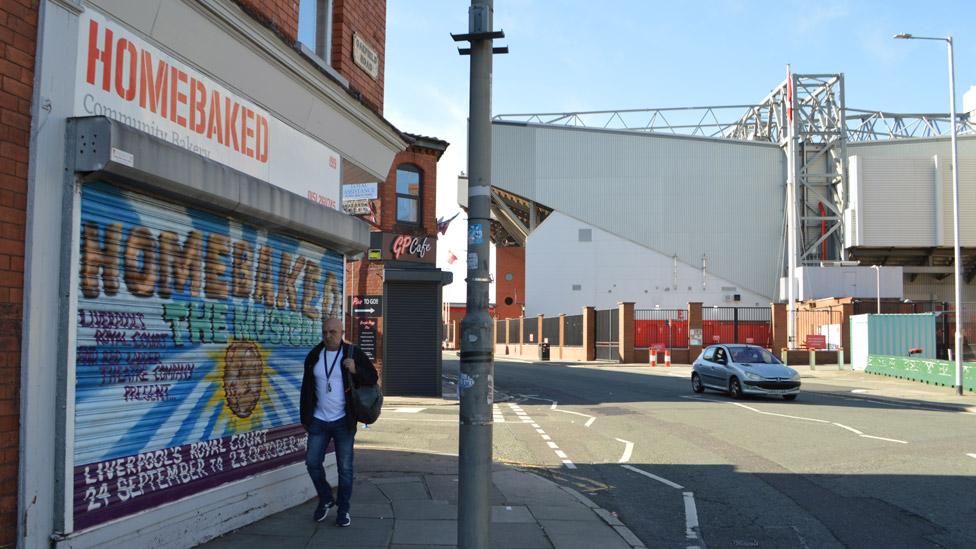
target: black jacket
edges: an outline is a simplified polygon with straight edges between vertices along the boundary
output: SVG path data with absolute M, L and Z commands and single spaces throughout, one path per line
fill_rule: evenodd
M 376 385 L 378 378 L 377 372 L 372 362 L 361 349 L 343 341 L 341 345 L 342 354 L 342 360 L 351 356 L 356 365 L 356 374 L 349 372 L 341 362 L 339 366 L 342 374 L 346 406 L 346 422 L 351 431 L 355 431 L 357 426 L 352 406 L 351 392 L 354 382 L 356 386 L 369 386 Z M 314 373 L 314 368 L 324 348 L 324 343 L 320 342 L 307 355 L 304 364 L 304 372 L 300 397 L 300 416 L 302 425 L 308 428 L 311 424 L 317 404 L 317 394 Z

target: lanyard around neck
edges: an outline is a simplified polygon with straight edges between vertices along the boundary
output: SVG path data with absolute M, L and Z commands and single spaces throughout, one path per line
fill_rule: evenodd
M 325 368 L 325 372 L 327 384 L 330 382 L 330 378 L 335 368 L 338 359 L 342 351 L 341 345 L 340 348 L 335 351 L 335 355 L 333 359 L 330 367 Z M 326 348 L 325 353 L 329 352 Z M 325 363 L 325 360 L 322 361 Z M 325 364 L 322 365 L 325 366 Z

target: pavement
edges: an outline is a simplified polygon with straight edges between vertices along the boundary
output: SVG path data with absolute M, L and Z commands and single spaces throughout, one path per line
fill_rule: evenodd
M 454 547 L 457 542 L 458 457 L 449 455 L 374 449 L 356 449 L 356 479 L 353 491 L 350 528 L 339 528 L 334 525 L 334 511 L 323 523 L 312 522 L 312 515 L 317 499 L 268 517 L 202 545 L 207 548 L 267 548 L 283 549 L 321 546 L 387 548 Z M 601 508 L 575 490 L 564 487 L 524 469 L 494 463 L 490 490 L 491 520 L 489 533 L 491 546 L 502 548 L 579 548 L 624 549 L 645 547 L 638 538 L 611 513 Z
M 457 546 L 457 455 L 375 448 L 356 450 L 356 479 L 353 492 L 352 527 L 339 528 L 334 525 L 334 514 L 320 524 L 311 521 L 315 499 L 207 542 L 204 547 L 263 548 L 273 544 L 277 549 L 318 546 L 411 548 Z M 645 546 L 613 513 L 605 510 L 579 492 L 546 479 L 525 468 L 495 463 L 492 470 L 490 543 L 492 547 L 519 548 L 636 548 Z M 849 398 L 899 403 L 904 406 L 976 413 L 976 393 L 958 396 L 952 388 L 880 376 L 829 365 L 790 365 L 801 373 L 802 382 L 827 387 L 829 392 Z M 444 398 L 387 397 L 384 408 L 458 406 L 450 375 L 444 377 Z M 650 368 L 646 364 L 557 363 L 569 367 L 641 368 L 652 374 L 677 377 L 690 376 L 690 365 Z

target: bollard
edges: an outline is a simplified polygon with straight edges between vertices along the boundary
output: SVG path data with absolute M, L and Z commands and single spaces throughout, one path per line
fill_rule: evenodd
M 838 370 L 842 370 L 845 369 L 844 352 L 842 349 L 837 351 L 838 361 Z
M 650 367 L 656 367 L 657 365 L 657 350 L 653 348 L 649 350 L 649 363 Z
M 784 349 L 781 350 L 781 360 L 784 365 L 788 365 L 788 350 L 784 348 Z
M 664 358 L 665 362 L 664 366 L 666 367 L 670 367 L 671 365 L 671 354 L 669 349 L 666 349 Z
M 809 352 L 809 364 L 811 371 L 814 371 L 816 366 L 816 350 L 814 349 L 810 349 Z

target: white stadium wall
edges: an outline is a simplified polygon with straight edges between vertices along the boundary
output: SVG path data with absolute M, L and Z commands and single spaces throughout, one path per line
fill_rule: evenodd
M 733 282 L 714 276 L 710 271 L 702 272 L 700 264 L 693 266 L 665 254 L 620 237 L 558 212 L 554 212 L 526 239 L 526 316 L 569 314 L 578 314 L 582 306 L 594 306 L 600 309 L 612 308 L 620 301 L 633 301 L 638 309 L 659 307 L 663 309 L 686 308 L 688 302 L 701 301 L 707 306 L 767 306 L 771 299 L 739 287 Z M 741 301 L 732 301 L 737 293 Z
M 539 203 L 666 257 L 670 273 L 671 257 L 677 255 L 679 262 L 699 268 L 705 256 L 709 271 L 746 293 L 775 296 L 783 260 L 785 159 L 778 145 L 715 139 L 569 127 L 518 124 L 497 122 L 493 124 L 492 185 Z M 564 258 L 559 264 L 581 269 L 585 267 L 572 258 Z M 527 248 L 527 262 L 533 261 L 534 250 Z

